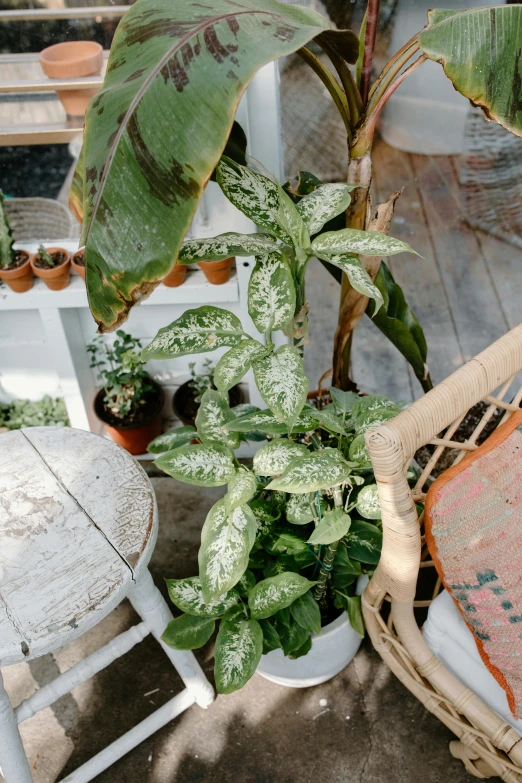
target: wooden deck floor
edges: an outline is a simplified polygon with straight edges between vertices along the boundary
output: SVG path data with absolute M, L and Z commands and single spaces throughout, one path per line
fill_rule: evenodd
M 388 263 L 396 280 L 403 288 L 407 301 L 423 326 L 428 344 L 428 362 L 434 383 L 440 382 L 463 363 L 522 320 L 522 251 L 485 233 L 473 230 L 460 221 L 458 158 L 423 156 L 403 153 L 379 141 L 374 148 L 374 174 L 375 198 L 381 200 L 402 187 L 404 191 L 397 203 L 391 234 L 406 241 L 420 253 L 423 258 L 405 254 L 391 258 Z M 406 362 L 366 316 L 357 329 L 354 339 L 353 374 L 361 389 L 407 400 L 420 396 L 422 391 Z M 331 364 L 331 350 L 340 287 L 319 264 L 310 265 L 307 281 L 308 296 L 311 307 L 311 343 L 306 361 L 312 384 Z

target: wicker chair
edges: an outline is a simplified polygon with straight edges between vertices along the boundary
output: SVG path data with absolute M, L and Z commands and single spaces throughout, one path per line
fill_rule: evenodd
M 374 646 L 388 666 L 407 688 L 459 738 L 449 744 L 453 756 L 462 760 L 468 772 L 479 778 L 497 776 L 509 783 L 522 783 L 522 737 L 451 673 L 427 646 L 415 617 L 415 607 L 427 607 L 431 601 L 416 601 L 418 578 L 422 569 L 433 567 L 424 539 L 422 515 L 418 517 L 415 502 L 423 500 L 434 467 L 447 448 L 457 449 L 456 463 L 476 447 L 477 440 L 491 418 L 500 411 L 505 419 L 518 409 L 522 398 L 522 386 L 513 394 L 513 384 L 522 368 L 522 323 L 489 347 L 390 422 L 367 433 L 366 440 L 375 472 L 381 504 L 384 536 L 381 560 L 363 596 L 363 611 L 366 625 Z M 489 402 L 486 412 L 471 436 L 463 444 L 451 440 L 469 409 L 482 400 Z M 405 473 L 418 448 L 433 443 L 436 449 L 412 491 L 408 484 Z M 436 581 L 433 598 L 441 591 L 440 579 Z
M 66 239 L 71 237 L 73 226 L 73 221 L 69 210 L 59 202 L 48 198 L 32 197 L 30 198 L 18 198 L 6 199 L 5 207 L 15 240 L 25 240 L 29 239 L 48 240 Z

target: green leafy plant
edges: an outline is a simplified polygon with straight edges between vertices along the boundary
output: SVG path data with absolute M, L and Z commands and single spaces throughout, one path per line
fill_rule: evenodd
M 32 401 L 25 399 L 18 399 L 6 404 L 0 404 L 0 427 L 5 427 L 11 430 L 27 427 L 42 426 L 69 426 L 69 420 L 63 398 L 53 398 L 46 394 L 40 401 Z
M 46 268 L 53 268 L 58 265 L 59 261 L 50 253 L 47 250 L 43 245 L 39 245 L 37 254 L 40 261 Z
M 326 19 L 307 8 L 268 0 L 214 0 L 211 11 L 194 0 L 138 0 L 125 15 L 116 32 L 103 87 L 87 112 L 84 143 L 71 190 L 71 206 L 82 221 L 88 264 L 87 282 L 91 310 L 102 331 L 114 329 L 124 321 L 133 304 L 149 294 L 172 268 L 204 187 L 225 149 L 241 94 L 257 70 L 267 62 L 297 51 L 322 81 L 341 116 L 347 134 L 348 182 L 356 188 L 343 216 L 348 229 L 387 232 L 398 193 L 374 210 L 371 205 L 372 147 L 378 116 L 389 98 L 405 79 L 428 59 L 440 62 L 457 90 L 483 109 L 487 116 L 516 134 L 522 134 L 522 107 L 518 93 L 522 72 L 521 51 L 522 5 L 448 11 L 430 10 L 427 26 L 390 58 L 372 85 L 371 78 L 380 0 L 369 0 L 360 38 L 350 30 L 332 30 Z M 349 388 L 350 336 L 369 305 L 367 292 L 354 286 L 354 267 L 351 263 L 352 277 L 342 268 L 342 297 L 334 349 L 334 386 Z M 416 325 L 412 330 L 409 307 L 400 307 L 373 320 L 416 367 L 415 371 L 425 390 L 431 387 L 429 372 L 419 370 L 419 360 L 425 364 L 425 342 Z M 305 264 L 306 243 L 297 225 L 283 227 L 280 239 L 296 250 L 294 278 L 298 283 Z M 372 282 L 376 278 L 385 249 L 372 256 L 365 246 L 351 251 Z M 296 320 L 303 319 L 303 337 L 306 341 L 302 288 L 296 287 Z M 308 45 L 312 39 L 329 59 L 328 67 Z M 328 246 L 326 264 L 337 254 Z M 197 121 L 197 144 L 194 140 L 194 117 Z M 266 202 L 269 213 L 275 202 Z M 355 78 L 348 65 L 355 64 Z
M 345 229 L 321 232 L 324 225 L 347 207 L 350 186 L 322 186 L 296 205 L 276 182 L 226 158 L 217 166 L 217 180 L 228 198 L 268 233 L 250 235 L 226 234 L 210 239 L 186 241 L 179 252 L 180 263 L 239 255 L 257 256 L 248 291 L 248 312 L 264 343 L 246 333 L 236 315 L 211 305 L 187 311 L 169 326 L 162 328 L 142 353 L 144 359 L 168 359 L 228 347 L 212 373 L 216 389 L 208 388 L 202 396 L 195 427 L 175 429 L 152 442 L 148 450 L 161 453 L 154 463 L 169 475 L 192 486 L 227 486 L 227 493 L 211 509 L 202 528 L 198 577 L 168 581 L 170 597 L 183 614 L 169 624 L 162 639 L 177 649 L 193 649 L 206 643 L 220 620 L 215 653 L 215 674 L 218 691 L 227 694 L 243 686 L 254 672 L 263 653 L 280 647 L 287 656 L 298 657 L 311 650 L 312 636 L 344 609 L 357 632 L 363 633 L 360 600 L 354 593 L 357 576 L 372 571 L 379 558 L 381 542 L 380 507 L 363 433 L 395 416 L 402 407 L 381 396 L 365 397 L 331 388 L 332 403 L 319 411 L 307 403 L 308 382 L 302 360 L 304 315 L 296 320 L 296 300 L 303 297 L 305 268 L 316 254 L 347 272 L 379 308 L 384 298 L 353 254 L 362 250 L 393 253 L 412 249 L 398 240 L 376 233 Z M 229 406 L 228 392 L 251 369 L 267 409 L 236 412 Z M 251 469 L 240 464 L 234 453 L 241 438 L 254 431 L 268 439 L 255 455 Z M 275 348 L 271 335 L 278 329 L 293 335 L 294 343 Z
M 16 254 L 13 248 L 14 240 L 11 228 L 7 216 L 5 208 L 5 196 L 0 189 L 0 267 L 3 269 L 9 269 L 13 264 L 16 258 Z
M 189 369 L 191 376 L 191 380 L 188 382 L 190 387 L 194 393 L 194 398 L 195 402 L 200 403 L 204 392 L 208 389 L 213 388 L 213 378 L 214 368 L 211 360 L 207 358 L 204 362 L 202 372 L 198 373 L 196 370 L 196 362 L 189 362 Z
M 104 401 L 108 410 L 114 416 L 122 421 L 136 416 L 146 403 L 146 395 L 154 390 L 150 377 L 144 368 L 144 363 L 140 355 L 141 344 L 140 340 L 121 330 L 117 330 L 117 337 L 111 345 L 107 344 L 102 337 L 98 337 L 86 347 L 90 355 L 90 366 L 97 374 L 98 382 L 105 392 Z

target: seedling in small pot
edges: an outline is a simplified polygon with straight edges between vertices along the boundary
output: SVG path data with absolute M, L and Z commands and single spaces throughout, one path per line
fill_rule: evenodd
M 38 248 L 38 259 L 45 268 L 51 269 L 59 265 L 60 261 L 56 254 L 51 254 L 42 244 Z
M 46 248 L 42 245 L 40 245 L 37 252 L 30 261 L 35 275 L 43 280 L 48 287 L 52 290 L 61 290 L 69 285 L 71 263 L 70 254 L 65 249 L 57 247 Z

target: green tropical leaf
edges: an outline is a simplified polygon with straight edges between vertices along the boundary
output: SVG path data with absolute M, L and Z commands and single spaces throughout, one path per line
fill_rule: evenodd
M 255 584 L 256 582 L 256 578 L 254 574 L 251 570 L 246 570 L 236 585 L 235 589 L 241 596 L 246 597 Z
M 197 353 L 209 352 L 223 346 L 236 346 L 241 340 L 244 335 L 240 320 L 229 311 L 209 305 L 205 305 L 197 309 L 187 310 L 175 321 L 169 325 L 160 329 L 154 339 L 142 352 L 142 357 L 144 361 L 152 359 L 169 359 Z
M 207 443 L 201 444 L 184 446 L 168 452 L 153 461 L 156 466 L 172 477 L 189 484 L 210 487 L 221 486 L 231 480 L 235 473 L 234 456 L 228 447 L 219 443 Z
M 193 263 L 203 260 L 223 260 L 233 256 L 257 256 L 269 253 L 279 253 L 278 246 L 273 238 L 259 233 L 248 235 L 231 232 L 213 238 L 191 239 L 184 241 L 178 256 L 178 263 L 187 264 Z
M 338 485 L 349 478 L 352 470 L 352 463 L 347 462 L 336 449 L 327 448 L 293 460 L 281 475 L 271 481 L 267 488 L 281 490 L 291 493 L 307 493 L 318 490 L 330 488 Z
M 290 605 L 290 612 L 295 621 L 304 629 L 312 632 L 318 635 L 321 633 L 321 614 L 319 606 L 311 591 L 307 591 Z
M 258 622 L 262 629 L 263 635 L 263 654 L 266 654 L 275 649 L 281 648 L 281 644 L 279 635 L 273 625 L 269 620 L 262 620 Z
M 254 674 L 261 658 L 263 651 L 263 632 L 259 623 L 253 619 L 247 620 L 241 609 L 231 611 L 221 622 L 215 645 L 215 665 L 214 670 L 216 686 L 218 693 L 227 694 L 242 688 Z
M 248 602 L 252 617 L 256 619 L 265 619 L 273 615 L 281 609 L 288 607 L 298 598 L 316 584 L 294 572 L 285 572 L 276 576 L 265 579 L 257 583 L 249 593 Z
M 303 646 L 309 650 L 311 646 L 310 641 L 310 632 L 304 629 L 296 622 L 292 619 L 289 625 L 280 636 L 281 644 L 283 649 L 283 653 L 287 656 L 296 657 L 300 657 Z
M 225 507 L 228 514 L 237 506 L 241 506 L 249 502 L 253 497 L 257 489 L 257 481 L 255 476 L 251 471 L 244 467 L 240 467 L 230 481 L 228 485 L 228 491 L 224 498 Z
M 428 12 L 429 25 L 419 34 L 419 43 L 422 50 L 430 59 L 440 62 L 455 88 L 476 105 L 480 106 L 488 119 L 493 120 L 518 136 L 522 136 L 522 106 L 520 90 L 522 78 L 522 64 L 520 56 L 522 43 L 522 7 L 517 4 L 476 9 L 448 10 L 433 10 Z
M 297 208 L 307 228 L 310 235 L 318 233 L 329 220 L 344 212 L 351 202 L 350 192 L 357 186 L 353 185 L 329 183 L 318 187 L 309 194 L 299 200 Z
M 249 503 L 249 505 L 260 525 L 260 529 L 279 519 L 281 515 L 281 510 L 278 504 L 272 500 L 268 500 L 264 498 L 258 498 Z
M 201 534 L 201 544 L 198 556 L 199 572 L 204 597 L 207 602 L 214 600 L 235 586 L 247 568 L 250 550 L 255 542 L 257 524 L 254 514 L 247 505 L 239 506 L 228 513 L 223 499 L 214 505 L 207 516 Z
M 382 533 L 380 529 L 373 524 L 359 520 L 353 520 L 347 536 L 347 553 L 350 558 L 368 564 L 375 565 L 379 562 L 382 545 Z
M 359 492 L 357 496 L 356 507 L 358 512 L 366 519 L 381 519 L 382 515 L 381 507 L 379 498 L 378 489 L 376 484 L 372 484 L 363 487 Z
M 131 306 L 148 295 L 167 274 L 176 260 L 181 242 L 193 218 L 201 193 L 225 146 L 241 94 L 258 69 L 269 61 L 293 52 L 330 25 L 314 11 L 269 0 L 245 0 L 240 7 L 231 0 L 214 0 L 208 9 L 195 0 L 138 0 L 126 13 L 115 34 L 103 87 L 91 103 L 86 116 L 83 150 L 72 196 L 75 213 L 84 215 L 83 242 L 86 246 L 87 284 L 91 309 L 102 330 L 112 329 L 124 321 Z
M 345 435 L 347 434 L 343 420 L 335 413 L 333 405 L 329 405 L 319 410 L 310 411 L 310 416 L 315 419 L 318 425 L 322 428 L 330 432 Z
M 332 543 L 338 541 L 346 535 L 350 527 L 351 521 L 350 516 L 341 509 L 333 509 L 325 514 L 314 530 L 307 542 L 313 545 L 323 544 L 327 545 Z
M 290 572 L 299 573 L 301 569 L 300 566 L 292 555 L 286 554 L 280 554 L 276 559 L 271 559 L 267 566 L 263 570 L 263 574 L 265 578 L 273 577 L 286 572 Z
M 310 237 L 305 223 L 300 213 L 296 208 L 293 201 L 278 183 L 279 198 L 280 204 L 278 218 L 280 225 L 290 238 L 298 257 L 303 262 L 306 257 L 302 252 L 302 250 L 310 247 Z
M 359 395 L 353 392 L 346 392 L 333 387 L 330 387 L 329 391 L 336 408 L 339 412 L 345 415 L 351 413 L 354 403 L 359 400 Z
M 169 622 L 161 638 L 167 645 L 175 649 L 182 650 L 192 650 L 202 647 L 210 639 L 215 628 L 215 619 L 187 614 L 184 614 L 179 617 Z
M 352 418 L 358 428 L 367 418 L 368 414 L 384 410 L 388 410 L 398 414 L 401 405 L 393 401 L 388 398 L 381 395 L 368 395 L 359 397 L 354 402 L 352 409 Z
M 357 424 L 357 429 L 359 434 L 363 434 L 370 429 L 379 426 L 392 419 L 398 414 L 394 411 L 389 409 L 380 409 L 368 413 L 365 417 L 359 417 Z
M 370 256 L 389 256 L 404 252 L 409 252 L 418 255 L 408 244 L 402 241 L 378 232 L 371 232 L 347 228 L 341 230 L 323 233 L 314 239 L 312 243 L 312 251 L 319 256 L 324 257 L 332 263 L 331 256 L 339 256 L 354 253 Z
M 234 589 L 230 590 L 217 598 L 216 600 L 206 603 L 203 597 L 202 586 L 198 577 L 190 577 L 190 578 L 175 580 L 165 579 L 171 601 L 182 611 L 188 614 L 205 617 L 210 617 L 214 618 L 222 615 L 229 609 L 238 602 L 239 598 L 238 592 Z
M 350 445 L 349 452 L 349 459 L 358 464 L 358 467 L 366 468 L 372 466 L 371 460 L 369 454 L 364 437 L 364 434 L 359 434 L 354 439 Z
M 287 500 L 286 509 L 286 518 L 289 523 L 297 525 L 304 525 L 313 521 L 318 513 L 315 493 L 309 493 L 307 494 L 291 494 Z
M 258 360 L 253 363 L 254 376 L 259 391 L 263 399 L 277 418 L 286 423 L 290 431 L 294 425 L 306 401 L 309 385 L 305 372 L 302 358 L 293 346 L 283 345 L 267 357 Z
M 382 261 L 374 285 L 380 290 L 384 303 L 377 313 L 373 301 L 369 301 L 366 313 L 380 330 L 397 348 L 410 364 L 417 378 L 425 391 L 431 390 L 432 385 L 427 364 L 427 345 L 423 330 L 415 315 L 406 302 L 402 289 L 398 286 L 386 264 Z
M 340 542 L 335 555 L 334 564 L 334 575 L 339 574 L 345 576 L 352 576 L 356 577 L 360 576 L 362 572 L 360 561 L 353 561 L 349 558 L 346 545 L 344 542 Z
M 296 303 L 296 293 L 291 271 L 286 260 L 281 256 L 273 253 L 261 258 L 257 258 L 255 267 L 251 274 L 248 289 L 248 311 L 258 331 L 264 333 L 285 328 L 291 321 L 294 315 Z
M 372 281 L 368 273 L 357 256 L 352 254 L 338 255 L 330 255 L 322 254 L 322 258 L 345 272 L 353 288 L 374 301 L 374 314 L 379 311 L 383 303 L 383 298 L 379 289 Z
M 287 425 L 278 418 L 269 410 L 264 410 L 241 416 L 227 425 L 231 431 L 248 433 L 252 430 L 256 430 L 263 433 L 271 435 L 282 435 L 289 434 Z M 294 424 L 292 428 L 292 434 L 302 433 L 312 431 L 316 428 L 316 421 L 309 415 L 309 411 L 303 411 Z
M 349 596 L 342 591 L 336 590 L 336 597 L 341 607 L 345 609 L 347 612 L 350 624 L 355 631 L 362 637 L 364 637 L 365 631 L 361 607 L 361 596 Z
M 232 449 L 239 447 L 239 433 L 230 432 L 226 427 L 227 423 L 236 418 L 230 408 L 227 401 L 220 392 L 212 389 L 207 389 L 202 396 L 200 404 L 195 421 L 198 435 L 203 442 L 217 442 L 222 443 Z
M 220 392 L 225 393 L 242 379 L 251 366 L 254 359 L 258 358 L 266 353 L 266 349 L 264 345 L 255 340 L 248 338 L 229 350 L 219 360 L 214 370 L 213 379 L 215 385 Z M 240 415 L 236 407 L 234 411 L 234 416 Z
M 158 454 L 186 445 L 192 441 L 196 436 L 195 428 L 191 426 L 185 426 L 173 429 L 161 435 L 154 439 L 148 444 L 147 451 L 151 453 Z
M 306 446 L 287 439 L 279 438 L 272 441 L 258 450 L 254 456 L 253 463 L 253 470 L 257 475 L 268 476 L 279 475 L 295 457 L 309 453 Z

